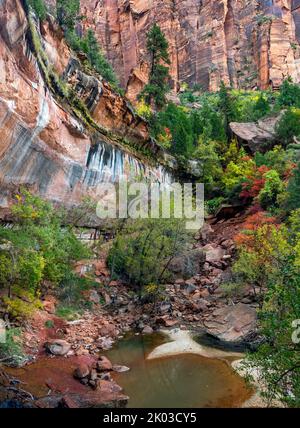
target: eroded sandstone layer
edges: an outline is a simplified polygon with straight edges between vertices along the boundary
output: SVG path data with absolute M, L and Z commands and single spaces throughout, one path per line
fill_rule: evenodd
M 146 34 L 153 22 L 158 22 L 167 37 L 170 46 L 171 68 L 173 87 L 178 90 L 181 81 L 193 85 L 199 83 L 206 89 L 216 90 L 222 80 L 236 87 L 265 88 L 271 85 L 275 88 L 279 86 L 283 78 L 289 75 L 297 82 L 300 78 L 299 46 L 300 36 L 300 0 L 294 0 L 159 0 L 87 0 L 82 3 L 82 11 L 86 18 L 83 22 L 83 27 L 94 29 L 101 44 L 127 92 L 130 99 L 134 100 L 136 95 L 147 80 L 147 71 Z
M 76 204 L 85 196 L 97 197 L 104 181 L 117 181 L 120 175 L 151 176 L 161 182 L 168 176 L 156 161 L 159 157 L 159 147 L 149 139 L 148 125 L 141 117 L 137 116 L 125 98 L 114 92 L 110 86 L 98 76 L 87 75 L 77 58 L 73 57 L 63 38 L 62 33 L 50 17 L 40 26 L 32 14 L 27 16 L 21 0 L 3 0 L 0 4 L 0 186 L 1 192 L 0 203 L 2 209 L 8 206 L 12 194 L 23 185 L 47 198 L 67 204 Z M 65 97 L 53 88 L 71 88 L 74 95 Z M 146 149 L 152 156 L 152 164 L 142 155 Z M 126 144 L 132 145 L 136 149 L 127 148 Z M 39 57 L 43 58 L 44 63 L 39 62 Z M 33 36 L 32 29 L 36 32 Z

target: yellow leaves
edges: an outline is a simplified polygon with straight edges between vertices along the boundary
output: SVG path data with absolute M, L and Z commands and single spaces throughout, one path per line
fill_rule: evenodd
M 242 157 L 236 162 L 231 161 L 228 165 L 225 172 L 222 180 L 226 188 L 230 190 L 235 186 L 241 182 L 244 178 L 253 174 L 255 170 L 255 163 L 252 158 L 246 157 Z
M 3 301 L 6 306 L 7 312 L 14 318 L 20 320 L 31 317 L 35 311 L 42 308 L 42 304 L 36 295 L 35 297 L 32 292 L 24 290 L 20 287 L 13 287 L 13 298 L 3 297 Z
M 296 236 L 296 242 L 294 246 L 294 256 L 295 254 L 294 262 L 294 266 L 298 269 L 300 269 L 300 234 L 299 232 Z
M 150 107 L 148 104 L 147 105 L 144 99 L 143 99 L 137 104 L 136 109 L 137 114 L 141 116 L 146 118 L 146 119 L 150 117 L 152 113 L 151 105 Z

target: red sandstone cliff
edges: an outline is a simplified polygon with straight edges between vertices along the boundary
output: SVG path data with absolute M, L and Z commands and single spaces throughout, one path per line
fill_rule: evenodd
M 124 87 L 128 87 L 128 97 L 133 100 L 147 78 L 147 56 L 145 51 L 146 33 L 154 21 L 158 22 L 168 38 L 171 58 L 171 73 L 174 87 L 178 88 L 180 82 L 187 82 L 192 85 L 198 83 L 211 90 L 215 90 L 222 80 L 235 86 L 252 88 L 256 87 L 265 88 L 271 85 L 278 87 L 284 77 L 291 75 L 296 82 L 300 80 L 300 0 L 151 0 L 85 0 L 82 4 L 82 12 L 87 18 L 83 23 L 83 27 L 93 27 L 101 44 L 114 67 Z
M 155 158 L 160 149 L 150 140 L 146 122 L 136 115 L 124 97 L 117 94 L 98 75 L 91 75 L 71 53 L 64 41 L 61 31 L 50 17 L 41 25 L 34 23 L 41 52 L 37 53 L 28 19 L 20 0 L 1 0 L 0 5 L 0 187 L 1 192 L 0 205 L 6 206 L 10 192 L 20 185 L 28 185 L 49 198 L 75 203 L 85 194 L 96 195 L 103 180 L 116 180 L 119 175 L 132 171 L 136 174 L 156 174 L 158 179 L 163 179 L 164 174 L 161 168 L 148 169 L 140 160 L 143 156 L 133 155 L 120 143 L 129 142 L 139 149 L 151 151 Z M 300 0 L 262 0 L 258 1 L 240 0 L 87 0 L 82 2 L 83 26 L 93 28 L 127 91 L 129 99 L 134 100 L 147 78 L 146 32 L 154 21 L 158 22 L 169 39 L 173 85 L 177 90 L 182 82 L 199 83 L 213 91 L 222 80 L 237 87 L 267 87 L 270 83 L 276 88 L 287 75 L 291 75 L 295 81 L 299 81 L 300 71 Z M 64 95 L 64 85 L 72 88 L 75 97 L 73 101 Z
M 159 158 L 160 148 L 150 140 L 147 123 L 135 113 L 125 98 L 117 94 L 100 76 L 88 74 L 77 58 L 72 55 L 62 36 L 61 32 L 50 16 L 41 26 L 32 14 L 27 15 L 20 0 L 2 0 L 0 4 L 0 195 L 0 208 L 5 208 L 9 203 L 10 196 L 20 185 L 25 185 L 48 198 L 70 204 L 77 204 L 83 196 L 91 195 L 96 198 L 103 181 L 116 181 L 120 175 L 141 174 L 153 174 L 159 180 L 165 179 L 162 167 L 154 164 L 151 168 L 142 153 L 151 153 L 154 161 Z

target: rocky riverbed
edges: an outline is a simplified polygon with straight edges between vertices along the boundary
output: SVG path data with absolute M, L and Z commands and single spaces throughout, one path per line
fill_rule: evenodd
M 239 213 L 231 220 L 215 219 L 205 226 L 188 252 L 174 262 L 174 282 L 167 285 L 165 289 L 163 299 L 156 303 L 144 303 L 131 293 L 127 285 L 117 281 L 110 281 L 105 256 L 92 260 L 83 261 L 75 267 L 80 275 L 93 274 L 100 286 L 89 291 L 85 298 L 90 301 L 92 308 L 73 321 L 64 320 L 56 315 L 57 298 L 50 293 L 43 295 L 43 310 L 38 311 L 31 320 L 23 329 L 23 344 L 28 357 L 27 364 L 33 363 L 40 368 L 38 386 L 38 393 L 34 405 L 54 407 L 59 406 L 74 407 L 99 406 L 125 406 L 128 399 L 111 375 L 115 371 L 111 366 L 105 373 L 97 369 L 101 354 L 110 349 L 128 333 L 148 335 L 162 329 L 171 330 L 177 327 L 177 333 L 172 333 L 171 342 L 153 351 L 149 358 L 162 357 L 186 353 L 199 355 L 210 358 L 224 358 L 224 351 L 198 344 L 192 340 L 188 333 L 201 334 L 217 343 L 216 348 L 226 345 L 239 352 L 252 344 L 256 339 L 256 313 L 257 303 L 252 289 L 246 289 L 240 297 L 229 301 L 219 286 L 230 275 L 230 265 L 235 253 L 235 247 L 232 238 L 239 230 L 247 215 Z M 186 278 L 186 259 L 192 260 L 194 264 L 193 277 Z M 4 386 L 9 392 L 6 401 L 12 398 L 14 391 L 18 397 L 18 390 L 7 389 L 6 382 L 13 382 L 20 386 L 14 379 L 8 380 L 4 375 Z M 60 376 L 55 375 L 56 359 L 59 359 Z M 25 401 L 33 402 L 28 398 L 37 385 L 33 386 Z M 30 364 L 21 369 L 30 374 Z M 241 355 L 235 352 L 231 355 L 237 359 Z M 30 385 L 30 375 L 24 383 Z M 48 385 L 47 378 L 54 379 Z M 64 379 L 62 386 L 59 379 Z M 2 392 L 2 402 L 5 397 Z M 24 398 L 21 390 L 22 402 Z

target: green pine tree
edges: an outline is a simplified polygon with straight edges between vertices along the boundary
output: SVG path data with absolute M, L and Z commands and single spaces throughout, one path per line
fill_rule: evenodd
M 64 29 L 68 30 L 72 30 L 74 27 L 79 17 L 80 9 L 80 0 L 56 0 L 57 18 L 59 23 Z
M 229 124 L 232 120 L 232 103 L 228 89 L 225 84 L 224 81 L 221 81 L 220 89 L 219 94 L 219 107 L 221 112 L 223 113 L 225 121 L 225 126 L 227 133 L 229 129 Z
M 113 69 L 105 57 L 100 48 L 97 40 L 93 31 L 93 30 L 89 29 L 87 33 L 82 42 L 82 46 L 83 50 L 87 55 L 89 62 L 102 77 L 113 85 L 118 86 L 118 81 Z
M 147 104 L 153 103 L 160 110 L 166 103 L 166 95 L 169 90 L 168 79 L 169 81 L 169 67 L 164 64 L 170 64 L 170 61 L 168 51 L 168 43 L 163 33 L 158 25 L 155 23 L 147 35 L 147 50 L 151 58 L 149 82 L 144 88 L 139 97 L 144 98 Z

